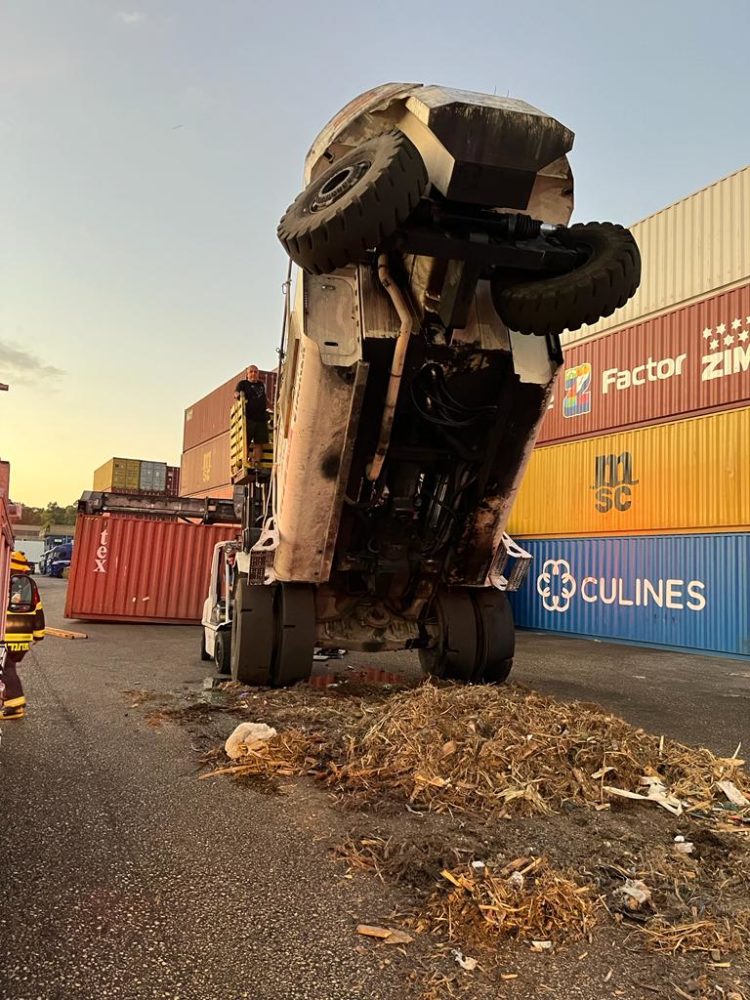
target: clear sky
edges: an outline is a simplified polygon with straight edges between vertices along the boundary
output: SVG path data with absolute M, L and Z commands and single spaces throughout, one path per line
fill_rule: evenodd
M 12 462 L 11 493 L 18 502 L 68 504 L 90 486 L 93 469 L 114 455 L 179 463 L 184 408 L 247 365 L 275 366 L 286 261 L 274 234 L 278 218 L 299 190 L 304 152 L 321 125 L 348 100 L 368 87 L 391 80 L 431 82 L 519 97 L 554 115 L 575 131 L 576 218 L 633 222 L 749 162 L 750 4 L 745 0 L 629 0 L 625 2 L 464 0 L 460 2 L 173 0 L 0 0 L 0 382 L 11 382 L 11 392 L 0 394 L 0 456 Z

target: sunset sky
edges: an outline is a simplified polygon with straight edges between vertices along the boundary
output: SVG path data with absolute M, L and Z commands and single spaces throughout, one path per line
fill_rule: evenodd
M 0 396 L 0 457 L 12 462 L 11 493 L 15 501 L 41 505 L 52 499 L 66 505 L 91 486 L 92 470 L 114 455 L 179 463 L 184 408 L 252 361 L 265 369 L 276 364 L 286 260 L 275 235 L 278 218 L 299 190 L 304 153 L 320 126 L 352 96 L 378 83 L 396 79 L 432 82 L 519 97 L 558 117 L 578 134 L 572 159 L 576 181 L 576 218 L 632 222 L 748 163 L 747 118 L 750 6 L 740 0 L 711 5 L 692 2 L 488 2 L 272 3 L 235 0 L 136 0 L 135 8 L 103 0 L 0 0 L 0 380 L 12 387 Z

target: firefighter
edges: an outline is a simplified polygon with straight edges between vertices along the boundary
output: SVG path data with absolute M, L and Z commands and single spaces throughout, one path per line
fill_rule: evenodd
M 6 690 L 6 696 L 0 719 L 7 720 L 23 718 L 26 712 L 26 700 L 17 670 L 17 666 L 35 642 L 43 640 L 45 633 L 45 620 L 43 608 L 37 587 L 31 577 L 28 561 L 22 552 L 16 551 L 11 556 L 11 577 L 8 610 L 4 640 L 6 647 L 6 660 L 3 677 Z

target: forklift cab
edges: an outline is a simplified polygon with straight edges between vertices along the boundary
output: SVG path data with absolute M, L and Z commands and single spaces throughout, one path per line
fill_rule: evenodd
M 215 546 L 212 559 L 209 591 L 204 604 L 202 618 L 201 659 L 205 661 L 213 660 L 219 674 L 230 674 L 230 654 L 232 611 L 232 594 L 236 572 L 236 559 L 240 543 L 230 541 L 219 543 Z

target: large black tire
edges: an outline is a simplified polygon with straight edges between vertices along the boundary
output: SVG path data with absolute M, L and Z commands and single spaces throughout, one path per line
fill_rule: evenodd
M 404 134 L 396 130 L 368 140 L 343 157 L 310 183 L 287 210 L 279 224 L 277 234 L 292 260 L 311 273 L 329 273 L 348 264 L 360 262 L 368 251 L 377 247 L 403 224 L 415 208 L 428 183 L 428 174 L 418 150 Z
M 492 279 L 492 298 L 497 313 L 510 329 L 517 332 L 544 336 L 576 329 L 610 315 L 632 297 L 640 284 L 641 260 L 638 246 L 630 231 L 619 225 L 593 222 L 559 229 L 549 239 L 587 254 L 585 261 L 573 271 L 557 276 L 505 287 L 502 272 L 496 272 Z
M 484 588 L 472 592 L 472 600 L 477 613 L 479 628 L 479 646 L 477 664 L 474 676 L 474 683 L 502 683 L 507 679 L 511 671 L 515 649 L 515 631 L 511 606 L 506 593 L 494 589 Z
M 312 586 L 305 584 L 282 583 L 277 587 L 275 609 L 277 638 L 273 665 L 271 671 L 271 682 L 274 687 L 285 687 L 310 678 L 313 667 L 316 622 L 315 613 L 315 592 Z
M 422 670 L 430 676 L 469 683 L 474 679 L 477 663 L 479 633 L 476 610 L 467 589 L 443 590 L 438 594 L 432 605 L 432 612 L 437 619 L 437 640 L 434 646 L 419 650 L 419 657 Z
M 231 670 L 231 651 L 230 634 L 227 630 L 217 632 L 215 639 L 214 654 L 214 660 L 218 674 L 230 675 Z
M 266 686 L 270 684 L 276 632 L 274 610 L 275 586 L 251 586 L 244 577 L 240 577 L 235 586 L 233 608 L 230 665 L 232 678 L 241 683 L 253 686 Z

